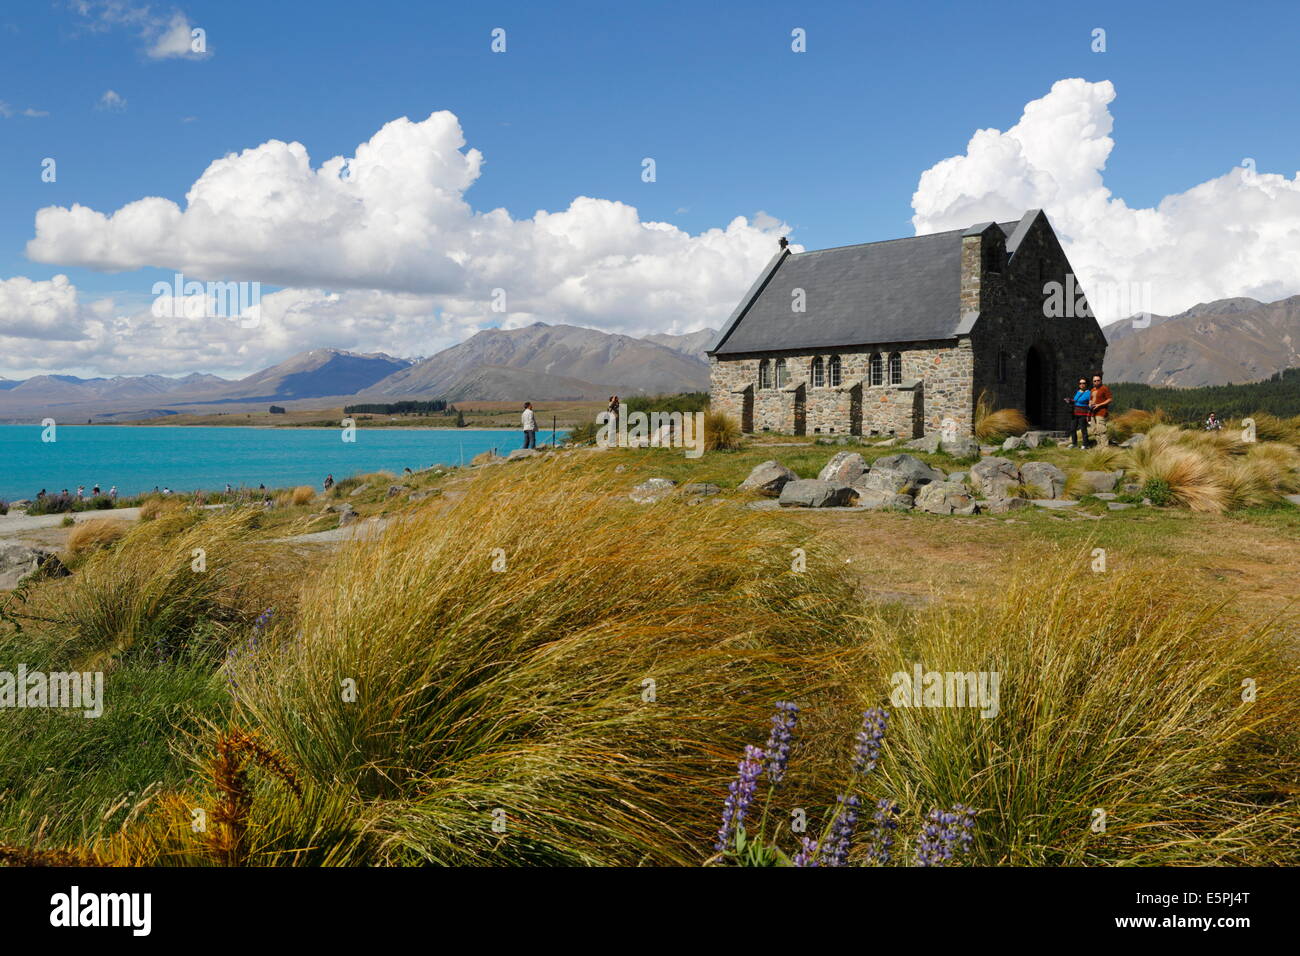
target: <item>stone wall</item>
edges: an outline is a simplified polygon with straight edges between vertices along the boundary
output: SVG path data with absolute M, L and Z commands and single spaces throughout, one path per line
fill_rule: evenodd
M 966 433 L 972 428 L 973 353 L 968 339 L 951 342 L 917 343 L 885 343 L 866 351 L 787 351 L 711 359 L 711 407 L 722 410 L 744 424 L 746 404 L 752 402 L 752 430 L 799 434 L 849 434 L 914 437 L 938 428 L 944 419 L 952 416 Z M 825 364 L 833 354 L 841 359 L 841 386 L 812 387 L 811 365 L 814 356 L 821 356 Z M 884 380 L 888 379 L 888 356 L 894 351 L 901 356 L 902 384 L 868 385 L 871 354 L 880 354 Z M 771 363 L 783 357 L 787 365 L 787 388 L 758 389 L 759 362 L 765 358 Z M 799 402 L 803 403 L 804 430 L 797 430 Z

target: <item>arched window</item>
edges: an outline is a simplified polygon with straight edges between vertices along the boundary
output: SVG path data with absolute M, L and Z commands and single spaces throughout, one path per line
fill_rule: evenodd
M 771 388 L 771 373 L 769 363 L 767 359 L 760 360 L 758 371 L 758 389 L 764 389 Z
M 839 387 L 841 383 L 841 361 L 839 355 L 832 355 L 828 362 L 828 384 L 832 387 Z
M 1007 353 L 1003 350 L 999 350 L 997 355 L 996 380 L 998 383 L 1003 384 L 1007 382 Z
M 875 353 L 870 356 L 869 363 L 869 377 L 868 381 L 870 386 L 879 386 L 883 384 L 883 367 L 882 358 L 879 353 Z
M 775 363 L 775 384 L 778 389 L 786 387 L 787 382 L 787 368 L 785 358 L 778 358 Z
M 888 368 L 889 384 L 894 385 L 900 385 L 902 382 L 902 362 L 900 353 L 896 352 L 890 354 Z
M 824 387 L 825 383 L 824 364 L 822 358 L 819 356 L 813 358 L 811 363 L 810 374 L 811 381 L 814 388 L 819 388 Z

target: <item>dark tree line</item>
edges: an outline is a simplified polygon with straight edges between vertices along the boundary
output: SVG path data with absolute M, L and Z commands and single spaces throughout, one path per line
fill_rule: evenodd
M 448 411 L 448 402 L 444 400 L 418 401 L 409 400 L 392 403 L 364 403 L 345 406 L 344 410 L 345 414 L 361 413 L 366 414 L 386 414 L 393 415 L 442 413 Z
M 1238 418 L 1258 412 L 1266 412 L 1284 418 L 1300 415 L 1300 368 L 1291 368 L 1260 382 L 1191 388 L 1155 387 L 1142 384 L 1124 383 L 1112 384 L 1116 409 L 1121 412 L 1127 409 L 1138 408 L 1153 411 L 1158 408 L 1163 409 L 1172 419 L 1182 422 L 1203 421 L 1212 411 L 1222 418 Z

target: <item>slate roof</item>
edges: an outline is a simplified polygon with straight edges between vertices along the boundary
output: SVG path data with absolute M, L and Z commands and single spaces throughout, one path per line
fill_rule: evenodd
M 951 339 L 970 330 L 960 311 L 960 255 L 962 235 L 983 232 L 987 224 L 927 235 L 792 254 L 783 250 L 772 260 L 722 330 L 709 353 L 721 356 L 774 350 L 830 348 L 887 343 Z M 1028 214 L 1019 221 L 998 224 L 1008 238 L 1008 251 L 1028 229 L 1034 216 Z M 806 312 L 792 313 L 792 291 L 804 289 Z

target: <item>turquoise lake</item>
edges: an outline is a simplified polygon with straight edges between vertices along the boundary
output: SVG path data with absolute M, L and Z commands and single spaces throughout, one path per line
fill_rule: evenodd
M 503 454 L 523 446 L 522 431 L 502 429 L 356 429 L 354 442 L 343 442 L 341 429 L 156 426 L 59 426 L 53 443 L 42 441 L 42 428 L 37 425 L 0 425 L 0 499 L 33 498 L 42 487 L 51 493 L 99 484 L 105 491 L 114 484 L 123 498 L 165 486 L 175 491 L 222 490 L 225 484 L 276 487 L 320 483 L 329 472 L 338 480 L 356 474 L 384 469 L 400 474 L 405 466 L 415 470 L 437 464 L 456 465 L 493 448 Z M 539 430 L 538 442 L 550 442 L 551 432 Z

